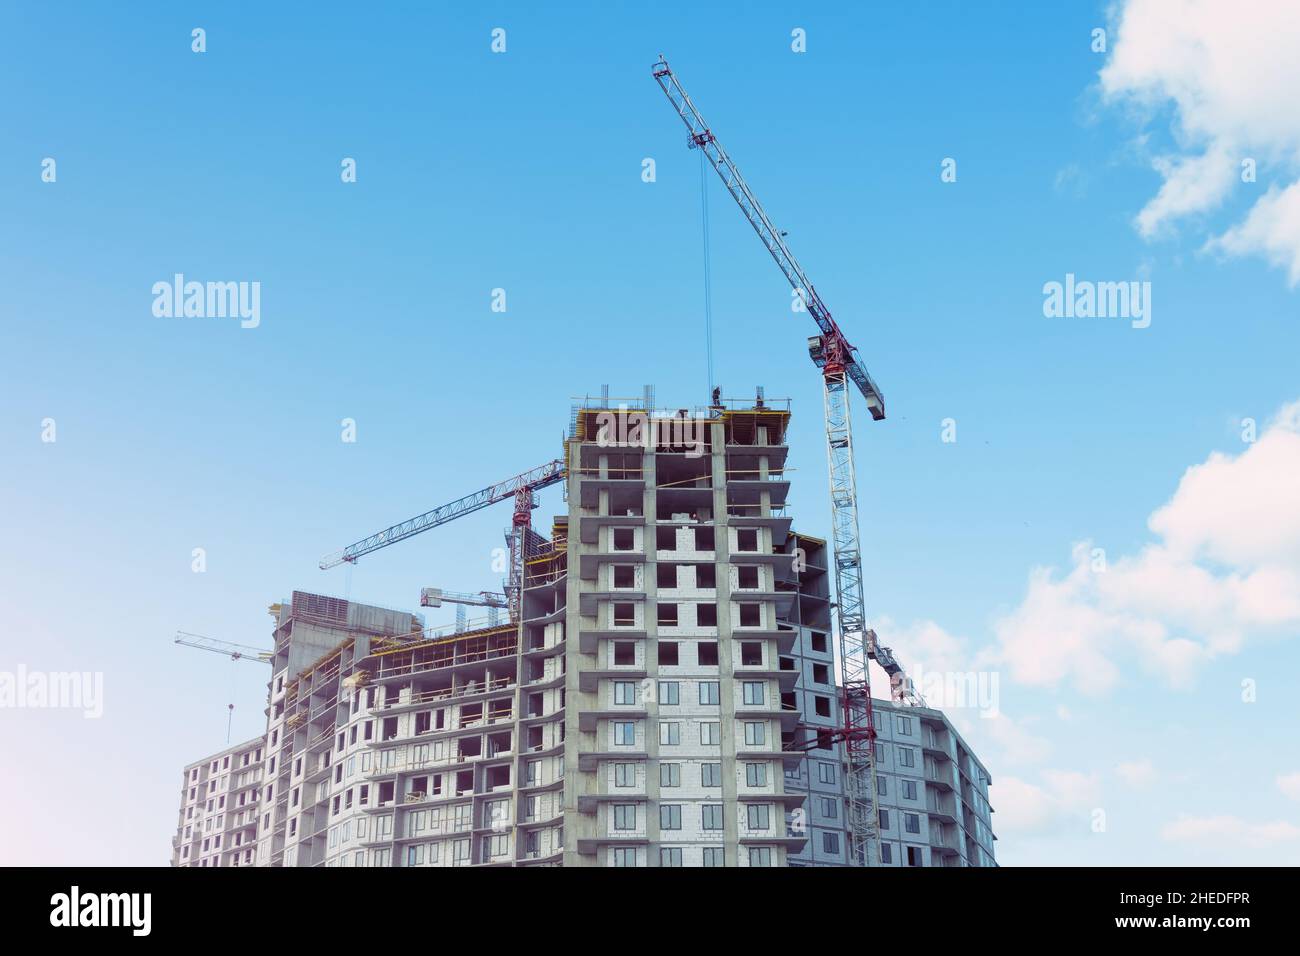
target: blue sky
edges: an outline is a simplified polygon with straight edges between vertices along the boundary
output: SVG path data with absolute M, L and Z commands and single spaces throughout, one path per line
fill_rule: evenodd
M 573 395 L 655 387 L 663 405 L 702 404 L 708 394 L 703 342 L 699 159 L 649 72 L 664 53 L 874 373 L 890 404 L 886 422 L 858 421 L 858 462 L 869 610 L 903 660 L 998 670 L 1004 720 L 961 719 L 994 777 L 999 859 L 1008 864 L 1300 863 L 1295 745 L 1299 620 L 1285 609 L 1196 660 L 1173 686 L 1130 648 L 1135 602 L 1103 594 L 1099 644 L 1119 675 L 1105 687 L 1080 687 L 1077 653 L 1056 676 L 1026 663 L 1026 627 L 1046 649 L 1059 640 L 1053 622 L 1024 612 L 1036 567 L 1066 578 L 1076 542 L 1091 542 L 1142 591 L 1144 550 L 1164 540 L 1147 519 L 1174 499 L 1175 536 L 1219 583 L 1264 562 L 1211 536 L 1217 495 L 1179 487 L 1186 471 L 1218 452 L 1228 498 L 1253 501 L 1254 460 L 1291 462 L 1291 428 L 1266 424 L 1299 395 L 1297 295 L 1268 238 L 1205 249 L 1296 178 L 1292 131 L 1196 121 L 1168 87 L 1118 62 L 1108 88 L 1098 72 L 1150 38 L 1135 0 L 1129 38 L 1098 4 L 746 5 L 743 17 L 724 5 L 404 4 L 277 11 L 258 4 L 98 6 L 9 5 L 0 34 L 5 116 L 0 144 L 0 414 L 4 666 L 104 672 L 104 718 L 54 711 L 1 711 L 0 755 L 27 782 L 2 800 L 25 823 L 4 862 L 161 864 L 168 857 L 181 765 L 223 746 L 232 691 L 237 740 L 259 733 L 265 677 L 257 667 L 171 646 L 177 627 L 247 644 L 268 643 L 267 605 L 299 588 L 410 609 L 425 584 L 471 591 L 500 585 L 490 563 L 509 511 L 489 510 L 327 574 L 318 558 L 376 530 L 557 456 Z M 819 379 L 805 354 L 812 321 L 789 311 L 789 287 L 711 172 L 709 177 L 716 378 L 727 394 L 792 398 L 792 514 L 812 534 L 828 531 Z M 1223 142 L 1259 155 L 1258 179 L 1183 208 L 1145 235 L 1136 223 L 1182 158 Z M 261 324 L 154 317 L 150 287 L 180 271 L 191 279 L 261 282 Z M 1153 323 L 1043 317 L 1043 284 L 1065 278 L 1151 282 Z M 1263 549 L 1286 581 L 1300 548 L 1290 539 Z M 1180 635 L 1191 626 L 1165 606 L 1139 609 Z M 1273 441 L 1241 442 L 1245 416 Z M 543 523 L 563 505 L 553 489 L 537 514 Z M 357 183 L 340 182 L 342 158 L 357 160 Z M 207 29 L 207 53 L 190 51 L 193 27 Z M 490 311 L 491 289 L 506 289 L 508 312 Z M 356 419 L 358 442 L 340 441 L 341 419 Z M 1091 50 L 1093 28 L 1109 28 L 1107 52 Z M 490 52 L 492 28 L 507 30 L 507 52 Z M 791 51 L 791 29 L 807 30 L 807 53 Z M 57 160 L 57 182 L 41 182 L 43 158 Z M 193 548 L 207 550 L 207 572 L 191 572 Z M 1245 678 L 1259 681 L 1255 703 L 1240 700 Z M 957 181 L 941 182 L 940 163 L 955 158 Z M 643 158 L 656 159 L 657 181 L 641 181 Z M 57 442 L 41 442 L 43 419 L 56 420 Z M 957 442 L 940 441 L 945 418 L 956 420 Z

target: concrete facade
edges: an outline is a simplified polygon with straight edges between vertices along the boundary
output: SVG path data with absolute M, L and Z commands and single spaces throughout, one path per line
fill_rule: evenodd
M 783 552 L 791 520 L 784 516 L 787 411 L 757 406 L 745 409 L 721 408 L 640 422 L 636 413 L 583 408 L 569 450 L 568 574 L 552 605 L 567 629 L 566 690 L 572 732 L 565 739 L 564 805 L 578 809 L 565 833 L 563 864 L 583 866 L 782 866 L 807 837 L 786 827 L 786 812 L 802 805 L 802 796 L 786 792 L 784 771 L 802 759 L 782 746 L 799 721 L 797 707 L 782 694 L 794 686 L 794 674 L 780 671 L 778 658 L 795 637 L 781 622 L 796 599 L 787 586 L 795 580 L 790 556 Z
M 528 533 L 516 623 L 427 629 L 416 615 L 300 592 L 270 609 L 275 619 L 265 736 L 228 753 L 236 761 L 255 755 L 249 775 L 222 782 L 226 753 L 188 767 L 175 853 L 178 865 L 342 866 L 847 866 L 842 747 L 826 738 L 841 722 L 831 621 L 830 554 L 825 541 L 793 532 L 785 507 L 788 410 L 758 401 L 748 407 L 720 406 L 669 417 L 603 407 L 576 409 L 566 449 L 568 513 L 555 518 L 549 537 Z M 987 773 L 939 712 L 878 703 L 880 806 L 888 865 L 993 865 Z M 204 842 L 233 819 L 217 812 L 226 787 L 239 794 L 235 836 Z M 215 780 L 216 805 L 199 791 Z
M 264 738 L 259 736 L 189 765 L 183 771 L 180 806 L 176 835 L 173 839 L 172 867 L 223 867 L 256 865 L 256 843 Z

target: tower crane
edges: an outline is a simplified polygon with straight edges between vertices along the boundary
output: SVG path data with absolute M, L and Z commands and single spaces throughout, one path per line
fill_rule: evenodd
M 233 662 L 246 661 L 269 663 L 272 657 L 272 652 L 251 646 L 218 640 L 194 633 L 177 630 L 174 639 L 174 644 L 211 652 L 219 653 L 230 658 Z M 229 745 L 233 718 L 234 702 L 227 704 L 228 713 L 227 730 L 227 745 Z M 232 697 L 234 687 L 232 682 Z
M 652 75 L 688 129 L 688 148 L 702 151 L 792 287 L 799 302 L 815 321 L 820 333 L 808 339 L 808 352 L 815 366 L 822 371 L 832 522 L 844 724 L 835 736 L 845 744 L 848 767 L 846 782 L 850 859 L 869 866 L 878 859 L 879 834 L 875 798 L 874 728 L 868 667 L 868 660 L 887 661 L 896 701 L 919 703 L 891 653 L 879 646 L 865 619 L 849 384 L 860 393 L 874 421 L 885 419 L 884 397 L 784 240 L 785 234 L 776 228 L 662 55 L 652 66 Z
M 486 592 L 468 593 L 448 591 L 430 587 L 421 589 L 420 602 L 421 607 L 440 607 L 442 603 L 447 603 L 495 608 L 504 608 L 508 606 L 506 594 L 498 592 Z
M 324 571 L 344 563 L 355 563 L 360 557 L 506 499 L 514 499 L 512 531 L 508 537 L 511 552 L 507 600 L 512 620 L 518 621 L 524 559 L 528 535 L 531 531 L 531 511 L 537 506 L 535 492 L 563 481 L 566 476 L 564 461 L 556 459 L 369 536 L 337 552 L 322 558 L 318 566 Z
M 269 663 L 272 653 L 252 646 L 223 641 L 192 633 L 178 630 L 174 638 L 175 644 L 223 654 L 235 661 L 244 660 Z
M 465 630 L 466 624 L 466 606 L 480 606 L 488 608 L 490 626 L 498 625 L 498 610 L 509 606 L 508 596 L 504 593 L 483 591 L 475 593 L 452 592 L 437 588 L 426 587 L 421 590 L 420 603 L 421 607 L 439 607 L 444 603 L 456 604 L 457 632 Z

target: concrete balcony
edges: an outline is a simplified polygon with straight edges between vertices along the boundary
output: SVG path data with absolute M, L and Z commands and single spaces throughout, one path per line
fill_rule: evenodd
M 577 766 L 581 772 L 593 772 L 598 770 L 601 763 L 606 761 L 627 762 L 642 762 L 648 760 L 648 753 L 630 748 L 624 750 L 580 752 Z
M 592 733 L 598 729 L 601 720 L 644 720 L 649 716 L 645 709 L 627 708 L 629 709 L 620 709 L 582 710 L 578 711 L 579 730 L 583 732 Z

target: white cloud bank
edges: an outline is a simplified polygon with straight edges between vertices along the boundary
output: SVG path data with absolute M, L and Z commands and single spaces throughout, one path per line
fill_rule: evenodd
M 1138 789 L 1148 789 L 1156 782 L 1158 775 L 1151 761 L 1144 758 L 1140 760 L 1120 763 L 1115 769 L 1116 775 L 1129 786 Z
M 1049 769 L 1042 772 L 1042 784 L 1035 784 L 1013 776 L 996 777 L 990 788 L 990 804 L 996 809 L 995 830 L 1001 840 L 1009 836 L 1040 836 L 1073 832 L 1088 833 L 1092 815 L 1100 799 L 1098 780 L 1095 776 L 1074 771 Z
M 1276 784 L 1283 795 L 1292 800 L 1300 801 L 1300 771 L 1288 774 L 1278 775 L 1276 779 Z
M 1183 217 L 1214 211 L 1236 189 L 1263 189 L 1241 182 L 1242 160 L 1255 159 L 1262 182 L 1280 174 L 1286 185 L 1268 188 L 1243 220 L 1206 244 L 1210 249 L 1232 256 L 1258 255 L 1286 271 L 1292 287 L 1300 282 L 1300 115 L 1294 100 L 1300 85 L 1300 5 L 1292 0 L 1258 0 L 1246 5 L 1215 0 L 1124 0 L 1117 9 L 1112 54 L 1100 74 L 1102 93 L 1108 102 L 1134 105 L 1152 119 L 1171 105 L 1178 152 L 1153 158 L 1153 166 L 1165 178 L 1160 190 L 1137 215 L 1136 225 L 1142 236 L 1150 238 Z
M 1229 845 L 1239 844 L 1253 848 L 1270 847 L 1279 842 L 1300 839 L 1300 828 L 1284 820 L 1266 823 L 1251 823 L 1234 816 L 1226 815 L 1207 817 L 1180 815 L 1176 820 L 1165 825 L 1161 830 L 1161 836 L 1165 841 L 1202 843 L 1213 842 Z
M 1284 407 L 1258 440 L 1237 456 L 1217 453 L 1185 472 L 1173 497 L 1149 517 L 1148 526 L 1159 538 L 1136 553 L 1098 563 L 1090 542 L 1075 545 L 1071 568 L 1062 575 L 1049 568 L 1032 569 L 1026 596 L 1019 606 L 994 624 L 998 645 L 993 654 L 1017 683 L 1053 688 L 1067 681 L 1084 693 L 1100 694 L 1116 686 L 1129 659 L 1153 680 L 1175 687 L 1189 686 L 1201 665 L 1238 650 L 1248 638 L 1282 634 L 1300 627 L 1300 401 Z

